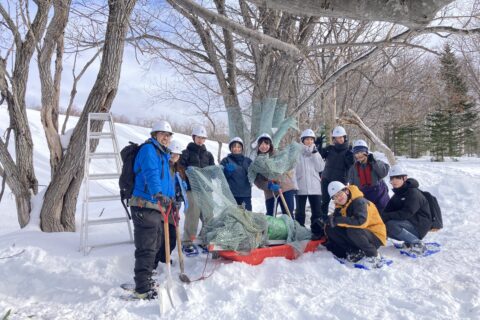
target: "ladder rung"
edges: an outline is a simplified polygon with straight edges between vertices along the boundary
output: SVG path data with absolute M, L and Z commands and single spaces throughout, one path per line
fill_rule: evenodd
M 89 113 L 89 119 L 92 120 L 99 120 L 110 121 L 110 113 Z
M 103 244 L 91 245 L 86 246 L 87 255 L 93 248 L 100 248 L 112 246 L 118 245 L 129 244 L 131 244 L 135 242 L 132 240 L 129 241 L 124 241 L 107 243 Z
M 108 224 L 115 223 L 128 222 L 128 218 L 126 217 L 122 217 L 120 218 L 115 218 L 96 220 L 88 220 L 88 225 L 95 225 Z
M 98 152 L 94 153 L 91 153 L 89 154 L 90 158 L 95 159 L 107 159 L 116 158 L 117 154 L 118 153 L 102 152 Z
M 121 200 L 121 199 L 120 195 L 109 195 L 107 196 L 92 196 L 88 197 L 88 201 L 91 202 L 108 201 Z
M 113 138 L 113 133 L 111 132 L 91 132 L 90 135 L 90 139 L 98 139 Z
M 117 179 L 121 176 L 120 175 L 119 173 L 110 173 L 108 174 L 89 174 L 89 180 L 102 180 L 113 179 Z

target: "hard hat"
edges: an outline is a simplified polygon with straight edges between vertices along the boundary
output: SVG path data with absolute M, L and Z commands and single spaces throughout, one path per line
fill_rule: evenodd
M 339 137 L 346 136 L 347 134 L 345 130 L 342 126 L 337 126 L 333 129 L 332 133 L 332 137 Z
M 157 122 L 152 126 L 151 133 L 162 131 L 163 132 L 167 132 L 173 134 L 172 128 L 170 124 L 166 121 L 165 120 L 161 120 Z
M 207 132 L 204 126 L 195 126 L 192 131 L 192 135 L 196 136 L 201 137 L 207 138 Z
M 361 152 L 368 153 L 368 145 L 365 140 L 360 139 L 358 140 L 356 140 L 353 145 L 353 153 L 357 153 Z
M 233 143 L 237 143 L 241 144 L 241 145 L 243 149 L 244 145 L 243 140 L 239 137 L 235 137 L 231 139 L 228 145 L 228 146 L 230 150 Z
M 301 135 L 301 140 L 303 141 L 304 138 L 311 137 L 315 139 L 315 134 L 313 130 L 311 129 L 307 129 L 303 131 Z
M 180 142 L 176 140 L 173 140 L 169 143 L 171 144 L 167 147 L 171 150 L 171 153 L 177 154 L 181 154 L 183 149 L 181 144 Z
M 332 197 L 340 191 L 346 188 L 346 186 L 342 183 L 338 181 L 333 181 L 329 183 L 328 188 L 328 192 L 330 197 Z
M 407 176 L 406 170 L 401 166 L 399 165 L 394 165 L 390 168 L 389 177 L 402 176 Z
M 268 133 L 263 133 L 259 136 L 258 136 L 257 140 L 256 143 L 257 141 L 257 146 L 259 146 L 259 141 L 262 139 L 266 139 L 270 140 L 270 143 L 274 142 L 273 141 L 271 137 Z

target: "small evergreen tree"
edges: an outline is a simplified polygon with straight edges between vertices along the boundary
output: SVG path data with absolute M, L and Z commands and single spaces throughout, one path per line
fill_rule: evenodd
M 478 123 L 478 113 L 476 110 L 476 105 L 472 98 L 468 96 L 468 87 L 463 76 L 457 59 L 452 51 L 450 46 L 446 44 L 440 60 L 441 67 L 440 72 L 440 76 L 444 83 L 444 97 L 440 97 L 440 101 L 437 106 L 435 111 L 427 115 L 426 128 L 428 133 L 430 145 L 430 149 L 436 160 L 443 161 L 444 156 L 460 156 L 466 152 L 466 144 L 475 145 L 476 141 L 473 128 Z

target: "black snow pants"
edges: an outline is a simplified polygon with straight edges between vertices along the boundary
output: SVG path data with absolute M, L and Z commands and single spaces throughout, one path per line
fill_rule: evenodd
M 152 286 L 152 270 L 156 268 L 159 262 L 165 262 L 165 245 L 163 227 L 163 221 L 161 213 L 157 210 L 132 206 L 131 210 L 134 229 L 135 257 L 134 275 L 136 293 L 144 293 L 150 290 Z M 174 226 L 169 226 L 170 236 L 170 243 L 171 251 L 175 248 L 176 240 Z
M 327 226 L 326 230 L 327 238 L 326 248 L 339 258 L 346 258 L 347 252 L 354 252 L 360 250 L 364 252 L 367 257 L 377 256 L 377 250 L 382 244 L 380 240 L 370 231 L 365 229 L 355 228 L 336 227 L 332 228 Z

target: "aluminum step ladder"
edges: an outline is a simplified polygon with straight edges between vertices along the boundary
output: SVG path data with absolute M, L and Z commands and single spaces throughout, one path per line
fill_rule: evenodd
M 120 204 L 120 190 L 116 194 L 98 195 L 91 195 L 90 185 L 91 181 L 110 181 L 115 180 L 118 189 L 118 180 L 120 176 L 122 168 L 122 162 L 112 115 L 111 113 L 89 113 L 88 117 L 86 143 L 84 185 L 84 193 L 82 209 L 80 249 L 86 255 L 94 248 L 123 244 L 133 243 L 133 235 L 129 217 L 127 213 Z M 111 242 L 93 245 L 89 244 L 89 227 L 97 225 L 107 225 L 116 223 L 126 223 L 128 228 L 129 236 L 129 240 L 117 242 Z M 124 216 L 99 219 L 91 219 L 89 207 L 90 203 L 102 202 L 107 201 L 116 201 L 120 208 L 118 212 L 123 212 Z M 112 141 L 113 152 L 90 152 L 91 141 L 95 139 L 108 139 Z M 97 159 L 106 160 L 113 160 L 115 164 L 108 167 L 116 169 L 114 172 L 90 172 L 92 163 Z M 104 121 L 102 132 L 92 132 L 91 124 L 95 121 Z M 109 128 L 109 131 L 104 132 L 105 127 Z M 108 233 L 103 236 L 107 237 Z

